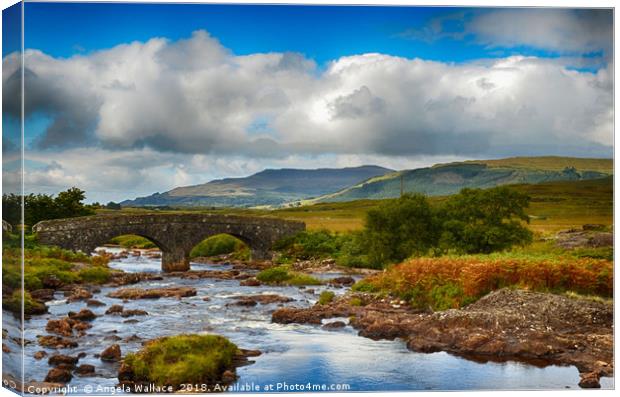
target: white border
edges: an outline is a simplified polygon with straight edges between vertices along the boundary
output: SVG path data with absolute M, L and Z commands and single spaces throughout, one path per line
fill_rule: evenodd
M 420 6 L 460 6 L 483 7 L 546 7 L 569 8 L 614 8 L 614 22 L 615 20 L 615 2 L 611 0 L 592 0 L 588 1 L 578 0 L 505 0 L 501 1 L 485 0 L 453 0 L 449 1 L 435 0 L 391 0 L 385 1 L 357 0 L 309 0 L 305 1 L 293 0 L 230 0 L 225 1 L 203 0 L 161 0 L 139 1 L 134 0 L 114 1 L 95 1 L 63 0 L 58 2 L 147 3 L 199 3 L 222 4 L 292 4 L 315 5 L 345 5 Z M 401 395 L 428 396 L 447 394 L 454 396 L 470 396 L 474 394 L 483 393 L 487 396 L 520 396 L 525 394 L 540 396 L 562 396 L 579 394 L 587 396 L 594 392 L 598 396 L 610 396 L 615 395 L 614 391 L 599 391 L 570 389 L 565 391 L 469 391 L 447 392 L 400 392 L 346 393 L 347 396 L 352 395 L 369 396 L 397 396 Z M 614 226 L 620 219 L 616 206 L 620 198 L 620 194 L 614 187 Z M 614 78 L 617 72 L 618 64 L 616 57 L 615 44 L 618 40 L 618 29 L 614 29 Z M 1 9 L 4 9 L 16 3 L 16 0 L 0 0 Z M 617 186 L 619 179 L 617 163 L 614 161 L 614 186 Z M 345 394 L 339 393 L 321 393 L 320 396 L 333 397 L 341 397 Z M 16 395 L 3 388 L 0 388 L 0 397 Z M 614 128 L 614 159 L 616 159 L 620 151 L 615 144 L 615 126 Z M 614 343 L 614 358 L 618 357 L 619 348 L 618 343 Z M 614 292 L 618 290 L 620 284 L 618 277 L 615 277 Z M 262 396 L 274 396 L 293 395 L 293 393 L 285 394 L 262 394 Z M 619 97 L 614 83 L 614 105 Z M 616 251 L 614 260 L 616 264 L 620 256 Z M 618 238 L 616 234 L 614 244 L 618 246 Z M 617 340 L 617 326 L 614 331 L 615 340 Z M 306 393 L 303 395 L 320 395 L 317 393 Z M 40 0 L 28 0 L 28 2 L 40 2 Z M 2 23 L 0 17 L 0 32 Z M 614 127 L 615 125 L 615 111 L 614 113 Z M 0 87 L 0 99 L 2 92 Z M 0 361 L 0 371 L 2 366 Z

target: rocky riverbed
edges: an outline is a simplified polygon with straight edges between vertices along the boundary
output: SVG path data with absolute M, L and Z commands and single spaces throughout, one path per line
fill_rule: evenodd
M 416 312 L 402 302 L 349 292 L 350 284 L 364 275 L 346 274 L 329 262 L 296 264 L 295 270 L 310 272 L 326 281 L 322 286 L 296 287 L 263 285 L 253 277 L 265 264 L 194 263 L 191 272 L 159 274 L 159 258 L 152 252 L 148 255 L 124 255 L 113 260 L 109 265 L 122 271 L 106 286 L 79 286 L 39 292 L 50 313 L 32 316 L 25 324 L 25 362 L 28 385 L 70 385 L 81 393 L 88 384 L 111 388 L 119 384 L 119 372 L 124 355 L 140 350 L 144 342 L 165 336 L 186 333 L 213 333 L 225 336 L 239 346 L 262 354 L 250 360 L 256 363 L 236 369 L 236 382 L 266 385 L 316 384 L 337 385 L 353 391 L 389 390 L 542 389 L 584 386 L 613 386 L 612 371 L 611 308 L 606 304 L 551 295 L 504 290 L 493 293 L 465 309 L 433 313 Z M 6 377 L 20 370 L 19 322 L 6 312 L 3 345 Z M 329 290 L 337 296 L 331 304 L 317 305 L 320 293 Z M 100 394 L 110 394 L 105 388 Z

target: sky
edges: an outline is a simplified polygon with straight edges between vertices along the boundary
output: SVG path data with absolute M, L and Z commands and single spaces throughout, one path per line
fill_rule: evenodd
M 595 9 L 303 6 L 76 3 L 25 3 L 25 190 L 52 194 L 75 185 L 87 191 L 87 201 L 117 201 L 225 177 L 246 176 L 266 168 L 319 168 L 374 164 L 397 169 L 415 168 L 442 162 L 524 155 L 566 155 L 584 157 L 611 157 L 613 140 L 613 24 L 611 10 Z M 5 192 L 17 188 L 19 179 L 16 171 L 19 143 L 19 41 L 9 27 L 20 14 L 10 10 L 3 12 L 3 143 Z

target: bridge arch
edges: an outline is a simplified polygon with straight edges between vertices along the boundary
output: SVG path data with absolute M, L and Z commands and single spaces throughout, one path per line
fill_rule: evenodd
M 125 234 L 133 234 L 152 240 L 162 251 L 162 271 L 189 271 L 189 254 L 192 248 L 206 238 L 219 234 L 229 234 L 240 239 L 250 247 L 252 259 L 266 259 L 270 257 L 270 250 L 273 243 L 279 239 L 296 233 L 305 229 L 305 223 L 272 218 L 229 215 L 199 214 L 141 214 L 137 215 L 102 215 L 54 220 L 40 222 L 33 227 L 40 242 L 90 254 L 96 247 L 104 244 L 114 237 Z

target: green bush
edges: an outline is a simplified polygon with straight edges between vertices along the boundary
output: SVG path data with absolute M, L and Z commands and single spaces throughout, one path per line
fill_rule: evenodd
M 132 371 L 136 381 L 151 382 L 159 386 L 171 386 L 177 390 L 181 384 L 214 384 L 221 381 L 222 373 L 227 370 L 233 370 L 233 360 L 238 351 L 237 346 L 224 337 L 216 335 L 179 335 L 157 339 L 148 343 L 138 353 L 130 353 L 125 357 L 124 362 Z
M 364 279 L 357 281 L 351 288 L 352 291 L 373 293 L 378 292 L 379 292 L 379 288 L 376 287 L 373 283 L 369 282 Z
M 301 232 L 293 236 L 282 239 L 275 243 L 273 248 L 283 253 L 285 257 L 304 260 L 324 258 L 329 256 L 334 257 L 340 253 L 343 244 L 349 237 L 345 234 L 335 234 L 325 230 L 307 231 Z
M 319 285 L 323 283 L 314 277 L 301 273 L 289 271 L 288 266 L 278 266 L 263 270 L 255 277 L 263 283 L 272 284 L 301 285 Z
M 204 240 L 194 247 L 190 253 L 190 258 L 203 257 L 208 257 L 234 253 L 239 253 L 241 258 L 245 255 L 249 255 L 249 250 L 243 242 L 233 236 L 226 234 L 221 234 L 210 237 Z
M 339 253 L 336 257 L 336 263 L 341 266 L 357 268 L 381 268 L 381 264 L 371 263 L 368 254 L 368 248 L 365 240 L 365 236 L 364 232 L 351 232 L 346 234 L 341 235 L 342 244 Z
M 292 277 L 289 273 L 288 269 L 282 265 L 278 267 L 274 267 L 266 269 L 260 272 L 256 277 L 259 281 L 266 283 L 282 283 L 288 281 Z
M 319 297 L 318 304 L 323 305 L 330 303 L 334 300 L 336 294 L 332 291 L 322 291 Z
M 109 281 L 111 276 L 111 271 L 108 267 L 102 266 L 93 266 L 81 269 L 78 274 L 79 278 L 84 282 L 99 284 L 103 284 Z
M 318 279 L 312 276 L 303 273 L 299 273 L 293 272 L 291 278 L 285 284 L 296 286 L 311 285 L 322 285 L 323 283 Z

